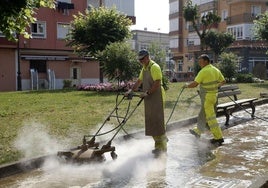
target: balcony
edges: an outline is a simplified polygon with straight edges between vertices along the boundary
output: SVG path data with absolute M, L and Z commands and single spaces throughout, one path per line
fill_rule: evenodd
M 253 23 L 253 20 L 255 20 L 257 15 L 249 13 L 245 13 L 243 14 L 238 15 L 227 17 L 226 19 L 226 23 L 227 25 L 231 25 L 243 23 Z
M 189 25 L 188 28 L 188 32 L 195 32 L 195 30 L 193 26 L 194 25 Z M 197 26 L 198 30 L 203 30 L 204 28 L 202 24 L 198 23 Z M 214 28 L 218 28 L 218 24 L 216 23 L 213 24 L 209 27 Z
M 256 3 L 256 0 L 227 0 L 226 2 L 229 4 L 243 2 L 243 3 L 248 2 Z M 266 0 L 258 0 L 258 3 L 262 2 L 266 3 L 268 1 Z
M 65 12 L 71 9 L 74 9 L 74 4 L 73 3 L 69 3 L 58 1 L 57 2 L 56 6 L 58 10 L 58 11 Z

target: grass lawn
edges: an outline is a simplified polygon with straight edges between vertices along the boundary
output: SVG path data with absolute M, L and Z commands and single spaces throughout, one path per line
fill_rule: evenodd
M 58 90 L 54 91 L 33 91 L 11 92 L 1 92 L 0 95 L 0 153 L 0 165 L 18 160 L 24 157 L 32 157 L 45 154 L 50 150 L 45 147 L 54 147 L 58 142 L 63 146 L 70 147 L 81 143 L 82 135 L 95 133 L 96 129 L 102 124 L 115 107 L 116 101 L 116 93 L 68 90 Z M 195 97 L 197 93 L 197 89 L 185 89 L 182 94 L 170 122 L 196 116 L 200 107 L 200 102 L 199 97 Z M 239 98 L 248 98 L 255 97 L 259 98 L 261 92 L 268 92 L 268 81 L 264 83 L 238 84 L 242 92 Z M 167 120 L 171 112 L 184 83 L 170 83 L 170 88 L 166 93 L 166 99 L 165 116 Z M 144 123 L 143 106 L 143 102 L 133 114 L 125 126 L 126 131 L 131 132 L 139 130 L 143 130 Z M 129 102 L 125 99 L 119 106 L 118 112 L 120 116 L 125 116 Z M 140 99 L 138 97 L 134 97 L 130 104 L 130 111 L 135 107 Z M 118 124 L 111 119 L 108 130 Z M 30 147 L 34 147 L 34 151 L 27 153 L 20 151 L 25 150 Z M 51 146 L 51 138 L 55 144 Z M 117 97 L 120 100 L 122 96 Z

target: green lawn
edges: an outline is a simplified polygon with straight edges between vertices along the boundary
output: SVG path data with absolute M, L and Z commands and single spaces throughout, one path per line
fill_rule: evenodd
M 34 91 L 12 92 L 4 92 L 0 93 L 0 144 L 0 164 L 8 163 L 18 160 L 23 157 L 22 153 L 15 148 L 15 140 L 18 144 L 18 138 L 21 134 L 25 137 L 19 140 L 21 142 L 27 142 L 23 145 L 38 144 L 34 142 L 31 144 L 29 138 L 34 136 L 32 135 L 40 136 L 40 140 L 44 139 L 41 133 L 36 132 L 35 127 L 40 126 L 40 130 L 45 130 L 45 132 L 59 142 L 63 142 L 69 138 L 68 146 L 75 146 L 81 142 L 83 135 L 88 134 L 93 134 L 98 127 L 102 124 L 115 107 L 116 101 L 116 93 L 67 90 L 58 90 L 54 91 Z M 199 97 L 195 97 L 197 93 L 197 89 L 185 89 L 182 94 L 170 122 L 171 122 L 191 117 L 197 115 L 200 105 Z M 238 98 L 259 97 L 260 92 L 268 92 L 268 81 L 264 83 L 258 84 L 239 84 L 242 93 Z M 167 120 L 181 90 L 183 83 L 170 83 L 170 88 L 166 93 L 166 101 L 165 116 Z M 124 128 L 129 132 L 142 130 L 144 125 L 143 104 L 141 104 L 127 122 Z M 124 100 L 120 106 L 118 112 L 120 116 L 124 116 L 127 110 L 128 101 Z M 138 97 L 134 97 L 130 104 L 132 110 L 140 99 Z M 38 149 L 30 157 L 46 154 L 45 150 L 39 151 Z M 113 125 L 117 123 L 112 120 L 108 123 Z M 119 100 L 123 96 L 119 96 Z

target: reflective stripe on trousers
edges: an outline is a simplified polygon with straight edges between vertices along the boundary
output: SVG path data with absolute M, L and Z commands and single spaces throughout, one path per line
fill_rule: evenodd
M 208 125 L 210 130 L 214 137 L 214 139 L 220 139 L 224 136 L 222 136 L 222 132 L 220 127 L 216 118 L 215 107 L 215 105 L 217 101 L 217 95 L 213 94 L 206 93 L 208 94 L 205 95 L 204 108 L 206 119 L 207 125 Z
M 195 129 L 194 127 L 194 131 L 200 135 L 203 132 L 207 129 L 207 125 L 213 135 L 214 139 L 219 139 L 223 138 L 221 129 L 216 118 L 215 107 L 217 101 L 217 95 L 214 94 L 216 93 L 206 93 L 203 100 L 201 98 L 202 104 L 202 108 L 200 111 L 198 118 L 198 125 Z

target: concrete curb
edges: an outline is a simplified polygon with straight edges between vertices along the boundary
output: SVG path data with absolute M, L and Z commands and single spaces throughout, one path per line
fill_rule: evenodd
M 0 178 L 2 178 L 17 174 L 22 173 L 38 168 L 44 163 L 45 159 L 47 159 L 48 156 L 40 156 L 42 157 L 31 158 L 33 159 L 24 160 L 8 164 L 0 166 Z

